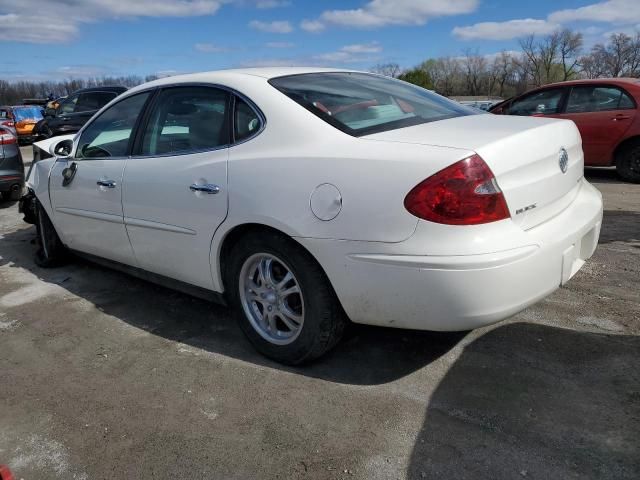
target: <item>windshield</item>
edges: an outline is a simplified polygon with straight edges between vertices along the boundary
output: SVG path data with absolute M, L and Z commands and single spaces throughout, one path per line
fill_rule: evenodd
M 35 120 L 39 120 L 43 118 L 42 111 L 41 107 L 33 106 L 28 107 L 24 107 L 14 108 L 13 114 L 14 112 L 15 121 L 19 121 L 32 119 Z
M 275 78 L 268 82 L 283 93 L 327 122 L 347 133 L 356 136 L 371 134 L 444 119 L 477 114 L 474 110 L 452 101 L 425 89 L 394 79 L 365 73 L 331 72 L 293 75 Z

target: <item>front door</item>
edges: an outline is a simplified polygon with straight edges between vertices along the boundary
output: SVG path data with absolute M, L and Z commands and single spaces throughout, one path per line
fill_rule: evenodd
M 123 205 L 126 228 L 140 268 L 204 288 L 213 289 L 210 261 L 210 248 L 215 231 L 227 216 L 227 165 L 229 140 L 229 93 L 213 87 L 185 86 L 167 88 L 161 91 L 153 103 L 147 124 L 134 147 L 134 153 L 125 170 L 123 192 Z
M 142 93 L 127 98 L 115 104 L 92 121 L 81 133 L 70 159 L 60 159 L 55 163 L 50 176 L 50 192 L 53 209 L 53 221 L 64 242 L 72 249 L 130 265 L 136 264 L 124 224 L 122 206 L 122 181 L 129 150 L 129 143 L 139 116 L 150 94 Z
M 633 122 L 636 114 L 635 102 L 624 91 L 617 87 L 609 86 L 584 85 L 572 87 L 564 114 L 557 117 L 574 121 L 581 134 L 586 165 L 610 165 L 614 148 Z

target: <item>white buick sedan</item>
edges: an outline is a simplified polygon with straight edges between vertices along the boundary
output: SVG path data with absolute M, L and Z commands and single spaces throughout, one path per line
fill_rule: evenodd
M 71 252 L 196 295 L 230 303 L 245 334 L 260 352 L 283 363 L 297 364 L 320 356 L 337 343 L 347 322 L 411 329 L 448 331 L 472 329 L 504 319 L 553 292 L 576 273 L 597 247 L 602 215 L 601 195 L 584 178 L 580 133 L 571 121 L 481 114 L 431 92 L 394 79 L 360 72 L 295 68 L 223 70 L 162 79 L 129 90 L 99 111 L 77 135 L 47 140 L 53 158 L 36 163 L 27 182 L 35 194 L 40 248 L 36 256 L 40 266 L 56 266 Z

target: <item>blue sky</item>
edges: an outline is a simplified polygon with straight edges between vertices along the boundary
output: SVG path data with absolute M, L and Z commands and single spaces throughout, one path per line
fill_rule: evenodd
M 329 65 L 338 67 L 367 68 L 378 63 L 394 62 L 409 68 L 430 56 L 461 55 L 467 48 L 488 55 L 504 50 L 517 50 L 518 38 L 531 33 L 544 35 L 558 28 L 569 27 L 584 33 L 586 46 L 603 41 L 610 32 L 624 31 L 631 34 L 640 27 L 640 0 L 360 0 L 0 0 L 0 40 L 3 44 L 3 62 L 0 79 L 56 79 L 85 76 L 166 74 L 245 66 L 278 65 Z

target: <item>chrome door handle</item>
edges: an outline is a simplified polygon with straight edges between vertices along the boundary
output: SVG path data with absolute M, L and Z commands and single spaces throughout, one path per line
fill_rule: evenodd
M 98 186 L 110 188 L 115 188 L 116 186 L 116 182 L 112 180 L 98 180 L 97 183 Z
M 209 194 L 216 194 L 220 192 L 220 187 L 216 185 L 212 184 L 208 184 L 200 185 L 194 183 L 189 187 L 192 192 L 201 192 Z

